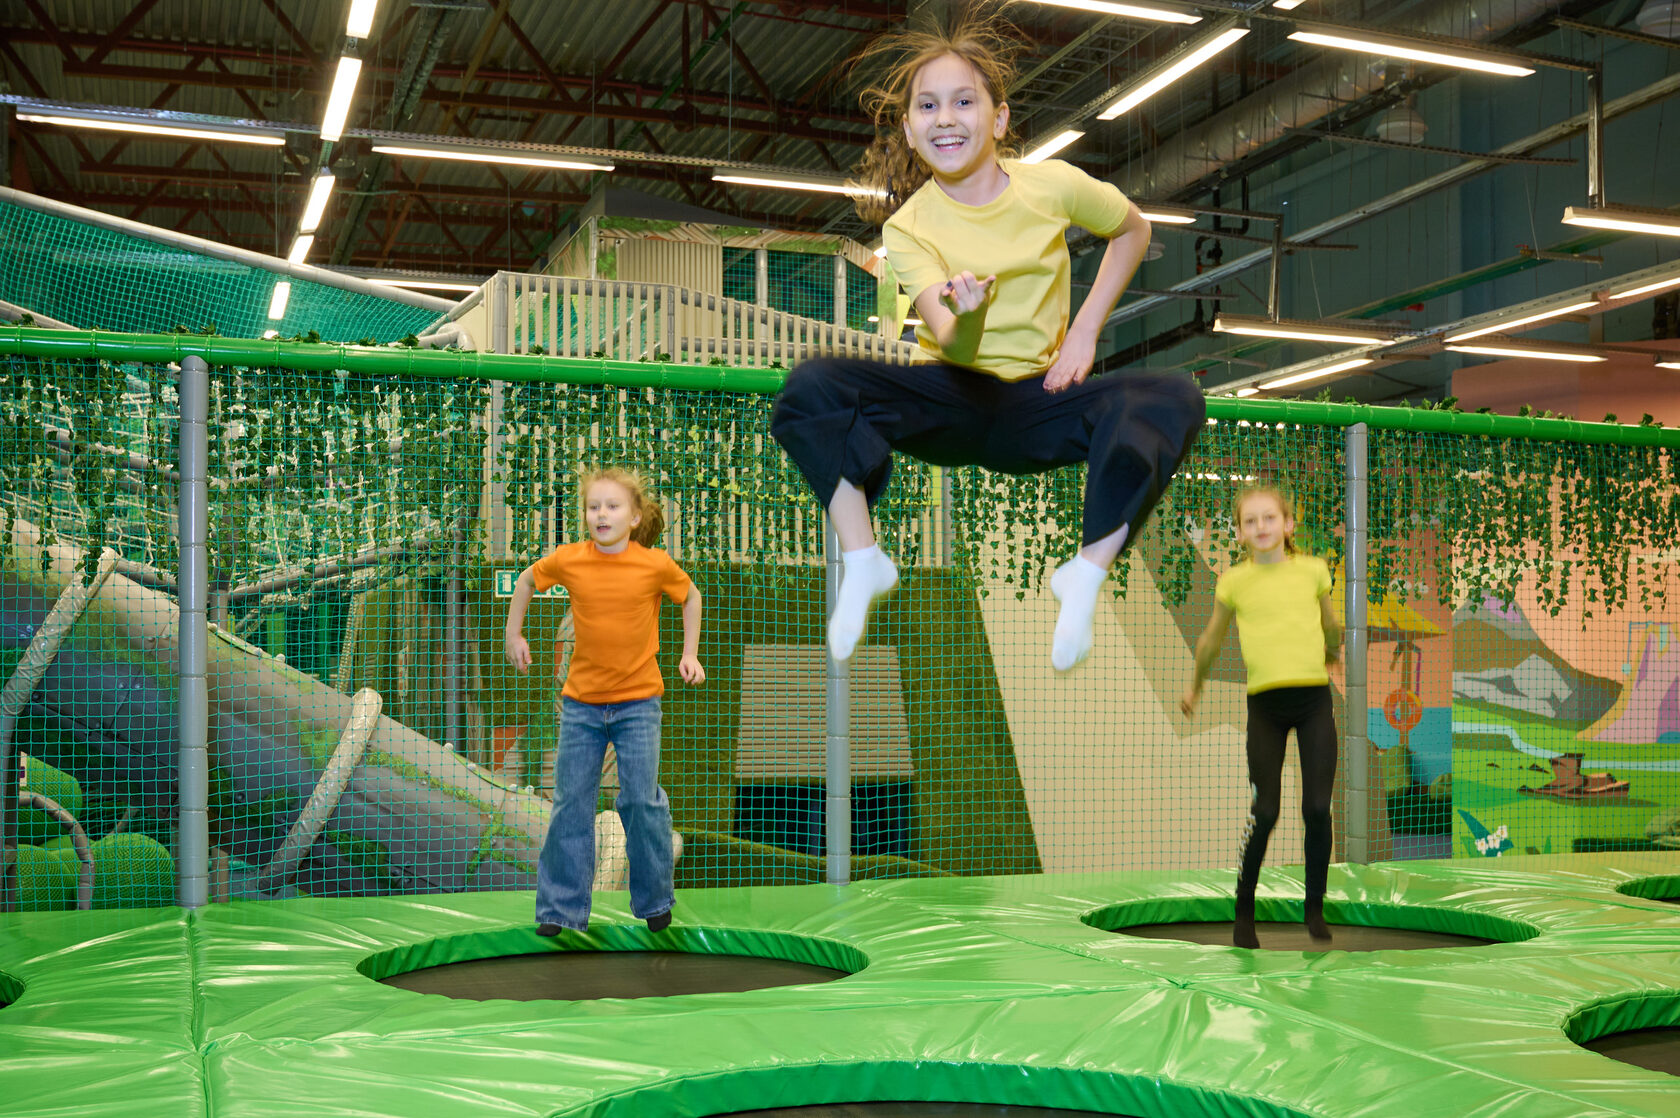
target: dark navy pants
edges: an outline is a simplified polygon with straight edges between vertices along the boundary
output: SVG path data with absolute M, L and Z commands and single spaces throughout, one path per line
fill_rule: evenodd
M 965 368 L 940 364 L 897 365 L 865 359 L 834 357 L 805 361 L 793 371 L 775 403 L 770 430 L 801 470 L 825 510 L 842 478 L 854 484 L 872 505 L 889 478 L 893 450 L 939 466 L 975 465 L 1008 474 L 1031 474 L 1074 463 L 1087 462 L 1082 540 L 1088 545 L 1129 524 L 1134 539 L 1205 422 L 1205 401 L 1191 377 L 1116 370 L 1054 394 L 1044 392 L 1042 377 L 1009 383 Z

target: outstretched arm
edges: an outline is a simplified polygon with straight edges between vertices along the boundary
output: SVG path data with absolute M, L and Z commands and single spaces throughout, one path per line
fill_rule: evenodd
M 1141 263 L 1151 237 L 1151 224 L 1132 206 L 1123 222 L 1110 238 L 1090 291 L 1065 336 L 1061 346 L 1044 379 L 1045 391 L 1056 392 L 1080 383 L 1088 376 L 1093 365 L 1096 343 L 1105 321 Z
M 691 585 L 689 593 L 682 605 L 682 614 L 684 635 L 682 656 L 679 665 L 679 674 L 684 681 L 692 685 L 704 683 L 705 672 L 697 657 L 701 623 L 702 601 L 698 588 Z
M 984 332 L 986 315 L 996 275 L 980 279 L 965 270 L 944 283 L 931 285 L 915 297 L 914 305 L 933 334 L 945 359 L 957 365 L 971 365 L 977 356 Z
M 1233 615 L 1231 610 L 1224 603 L 1216 601 L 1213 614 L 1205 630 L 1198 639 L 1193 680 L 1181 700 L 1181 711 L 1186 715 L 1192 715 L 1206 679 L 1221 648 Z

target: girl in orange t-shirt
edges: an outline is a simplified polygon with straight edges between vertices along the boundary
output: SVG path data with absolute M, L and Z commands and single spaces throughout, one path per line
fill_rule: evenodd
M 656 933 L 670 926 L 673 901 L 673 842 L 669 800 L 658 779 L 663 681 L 656 661 L 658 612 L 661 596 L 682 604 L 684 638 L 678 673 L 690 685 L 702 684 L 706 675 L 697 657 L 702 597 L 689 578 L 664 551 L 652 547 L 663 529 L 663 512 L 643 479 L 632 471 L 612 468 L 587 471 L 580 481 L 581 507 L 589 539 L 561 546 L 520 573 L 511 602 L 504 634 L 504 654 L 521 674 L 530 668 L 532 653 L 520 630 L 531 596 L 559 583 L 569 591 L 575 643 L 563 689 L 550 824 L 539 859 L 536 913 L 538 935 L 555 936 L 564 928 L 587 928 L 595 864 L 594 821 L 605 749 L 611 742 L 617 755 L 620 791 L 614 805 L 623 822 L 629 859 L 632 912 Z

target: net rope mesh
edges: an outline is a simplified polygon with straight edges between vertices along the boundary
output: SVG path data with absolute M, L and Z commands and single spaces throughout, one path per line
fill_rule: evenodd
M 240 338 L 258 338 L 271 329 L 286 338 L 313 330 L 330 341 L 387 343 L 420 333 L 439 318 L 438 312 L 371 295 L 284 275 L 251 265 L 164 244 L 0 201 L 0 297 L 27 310 L 83 328 L 150 333 L 169 332 L 178 328 Z M 280 280 L 291 284 L 283 317 L 268 318 L 275 285 Z
M 666 683 L 661 774 L 683 842 L 677 887 L 822 881 L 825 849 L 825 564 L 822 520 L 800 476 L 768 434 L 770 395 L 218 366 L 209 375 L 212 896 L 366 895 L 532 887 L 552 772 L 558 661 L 567 655 L 564 594 L 539 595 L 524 622 L 536 665 L 522 676 L 502 658 L 502 632 L 514 577 L 556 544 L 579 538 L 575 476 L 585 464 L 626 464 L 648 475 L 666 510 L 665 546 L 704 594 L 703 687 L 679 681 L 680 611 L 660 610 L 660 660 Z M 849 676 L 854 877 L 1232 867 L 1247 806 L 1240 632 L 1228 638 L 1194 718 L 1177 712 L 1219 573 L 1237 560 L 1230 501 L 1245 484 L 1275 484 L 1298 501 L 1301 544 L 1343 580 L 1345 439 L 1339 426 L 1213 421 L 1109 584 L 1088 665 L 1064 678 L 1047 665 L 1055 612 L 1046 573 L 1078 546 L 1082 468 L 1015 479 L 968 468 L 942 473 L 901 457 L 876 515 L 882 545 L 903 570 L 900 588 L 878 604 Z M 1375 857 L 1451 857 L 1680 845 L 1673 567 L 1680 513 L 1671 451 L 1379 429 L 1370 435 L 1367 717 L 1343 748 L 1367 750 Z M 9 544 L 0 585 L 0 671 L 9 676 L 52 601 L 109 546 L 123 563 L 76 625 L 24 712 L 14 746 L 28 757 L 23 778 L 73 817 L 97 866 L 96 906 L 170 904 L 176 849 L 175 546 L 177 371 L 169 364 L 11 356 L 0 359 L 0 528 Z M 17 892 L 24 908 L 72 905 L 81 856 L 60 816 L 22 811 Z M 318 792 L 361 689 L 379 693 L 382 716 L 330 803 Z M 1269 865 L 1300 862 L 1299 798 L 1292 750 Z M 300 858 L 279 858 L 289 836 L 319 827 Z M 614 888 L 609 815 L 599 881 Z M 617 782 L 609 756 L 599 807 L 609 811 Z

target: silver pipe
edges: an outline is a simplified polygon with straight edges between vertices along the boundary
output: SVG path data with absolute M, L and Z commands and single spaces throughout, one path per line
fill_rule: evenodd
M 179 575 L 178 662 L 179 676 L 179 710 L 177 897 L 180 906 L 191 909 L 203 906 L 209 898 L 208 777 L 208 695 L 207 682 L 209 562 L 208 547 L 208 366 L 202 358 L 190 355 L 182 360 L 179 382 Z
M 1343 721 L 1345 756 L 1345 779 L 1344 860 L 1366 864 L 1372 859 L 1373 845 L 1370 829 L 1372 796 L 1368 741 L 1366 736 L 1367 702 L 1366 694 L 1368 505 L 1368 429 L 1366 423 L 1355 423 L 1345 430 L 1345 528 L 1344 633 L 1345 695 Z
M 850 883 L 851 831 L 850 680 L 848 663 L 835 660 L 831 653 L 826 658 L 826 725 L 825 812 L 826 878 L 827 883 L 842 885 Z M 826 586 L 826 616 L 832 617 L 844 575 L 840 541 L 831 521 L 825 515 Z
M 6 187 L 0 187 L 0 202 L 14 205 L 171 247 L 231 261 L 294 278 L 444 313 L 454 307 L 454 302 L 402 289 L 382 287 L 329 269 L 298 263 L 182 233 L 178 233 Z
M 1293 240 L 1309 241 L 1335 233 L 1498 166 L 1487 162 L 1466 162 L 1297 233 Z M 1572 137 L 1587 126 L 1587 113 L 1582 113 L 1497 149 L 1493 154 L 1521 154 L 1549 147 Z M 1604 105 L 1604 119 L 1609 120 L 1680 92 L 1680 73 L 1673 74 Z M 1198 290 L 1241 273 L 1270 259 L 1270 249 L 1252 253 L 1174 284 L 1169 290 L 1176 293 Z M 1110 326 L 1135 319 L 1168 303 L 1167 297 L 1149 297 L 1122 306 L 1110 314 L 1103 325 Z
M 456 524 L 452 532 L 448 574 L 445 585 L 444 681 L 445 693 L 445 742 L 464 754 L 467 748 L 464 694 L 464 656 L 463 627 L 465 621 L 464 598 L 464 567 L 467 531 L 465 510 L 457 510 Z

